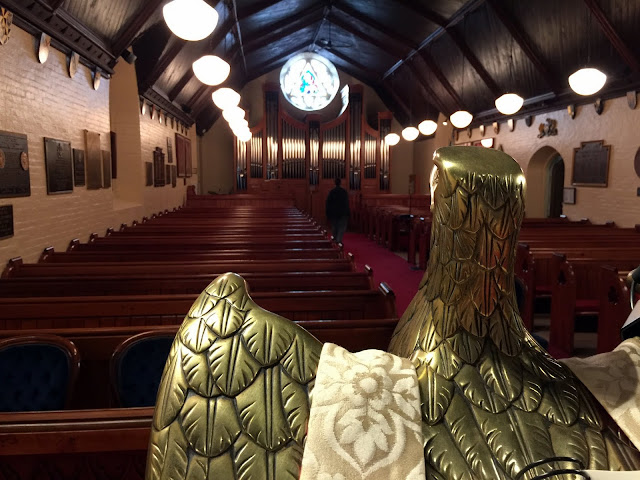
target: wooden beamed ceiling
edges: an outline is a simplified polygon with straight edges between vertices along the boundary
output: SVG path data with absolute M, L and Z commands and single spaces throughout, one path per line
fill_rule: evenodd
M 190 64 L 204 54 L 218 54 L 231 64 L 232 74 L 224 84 L 240 90 L 249 82 L 280 67 L 297 52 L 315 51 L 332 60 L 341 71 L 370 86 L 403 123 L 417 123 L 422 119 L 465 109 L 475 114 L 475 123 L 504 119 L 494 108 L 495 97 L 512 90 L 525 98 L 525 106 L 517 116 L 595 100 L 574 95 L 568 88 L 567 76 L 588 63 L 606 72 L 610 79 L 601 95 L 604 99 L 640 87 L 640 43 L 634 41 L 640 21 L 640 2 L 613 0 L 443 0 L 205 0 L 219 12 L 219 22 L 213 34 L 199 42 L 186 42 L 174 36 L 163 22 L 162 8 L 166 0 L 1 0 L 0 4 L 15 13 L 17 25 L 37 35 L 43 31 L 51 35 L 56 49 L 79 52 L 84 64 L 108 74 L 131 46 L 135 55 L 139 93 L 185 124 L 197 123 L 198 134 L 209 128 L 220 115 L 209 96 L 217 87 L 204 86 L 195 77 Z

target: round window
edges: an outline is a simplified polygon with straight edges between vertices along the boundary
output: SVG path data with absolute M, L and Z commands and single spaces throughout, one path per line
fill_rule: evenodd
M 316 111 L 324 108 L 334 99 L 339 87 L 339 77 L 336 69 L 330 61 L 316 53 L 305 52 L 292 57 L 283 67 L 280 73 L 280 83 L 281 89 L 286 99 L 297 108 L 306 111 Z

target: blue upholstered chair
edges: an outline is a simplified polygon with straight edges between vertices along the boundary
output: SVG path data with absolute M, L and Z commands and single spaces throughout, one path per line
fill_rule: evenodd
M 144 332 L 126 340 L 116 348 L 111 360 L 111 383 L 117 405 L 123 407 L 135 407 L 154 406 L 161 377 L 175 335 L 167 332 Z
M 74 344 L 69 340 L 53 335 L 37 335 L 33 336 L 16 337 L 0 340 L 0 412 L 60 410 L 68 406 L 75 383 L 80 363 L 80 355 Z

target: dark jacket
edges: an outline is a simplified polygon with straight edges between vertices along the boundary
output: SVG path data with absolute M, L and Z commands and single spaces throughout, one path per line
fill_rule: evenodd
M 326 215 L 328 219 L 336 219 L 341 217 L 350 215 L 348 191 L 338 186 L 337 186 L 331 190 L 326 200 Z

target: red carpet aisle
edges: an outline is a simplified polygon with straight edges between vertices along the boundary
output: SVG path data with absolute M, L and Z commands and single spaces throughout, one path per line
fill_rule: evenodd
M 373 269 L 375 285 L 384 281 L 389 285 L 396 295 L 396 306 L 399 318 L 401 316 L 416 293 L 424 272 L 419 270 L 411 270 L 408 262 L 404 260 L 387 249 L 380 246 L 369 240 L 363 234 L 346 232 L 343 238 L 345 252 L 350 252 L 354 254 L 358 271 L 362 271 L 366 263 Z

